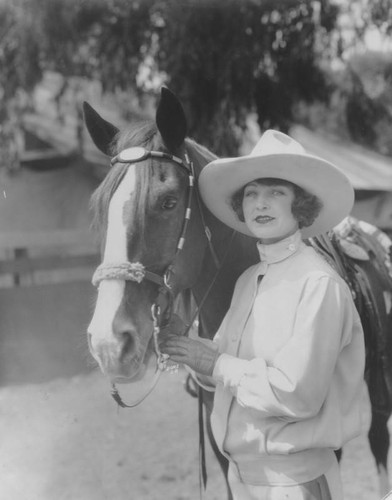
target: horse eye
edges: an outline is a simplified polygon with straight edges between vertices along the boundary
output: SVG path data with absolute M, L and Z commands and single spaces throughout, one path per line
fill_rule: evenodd
M 177 204 L 177 199 L 174 197 L 166 197 L 161 205 L 163 209 L 168 210 L 175 208 L 175 207 Z

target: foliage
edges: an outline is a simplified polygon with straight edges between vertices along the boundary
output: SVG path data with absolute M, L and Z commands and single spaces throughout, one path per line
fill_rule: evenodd
M 378 54 L 374 52 L 369 52 L 352 58 L 346 72 L 351 78 L 352 85 L 351 91 L 347 97 L 346 109 L 347 125 L 352 138 L 358 142 L 374 148 L 383 153 L 392 155 L 392 65 L 391 52 L 387 58 L 384 54 Z
M 128 87 L 136 88 L 136 77 L 142 57 L 143 47 L 149 40 L 151 33 L 149 29 L 149 10 L 152 0 L 146 0 L 142 2 L 122 0 L 30 0 L 38 6 L 44 5 L 41 14 L 42 44 L 43 57 L 47 67 L 66 76 L 83 76 L 101 81 L 105 91 L 112 91 L 117 87 L 124 89 Z
M 21 88 L 27 91 L 31 90 L 40 80 L 42 76 L 42 72 L 39 60 L 39 49 L 37 31 L 37 24 L 34 19 L 32 5 L 28 0 L 15 0 L 15 2 L 0 4 L 0 94 L 3 104 L 13 97 L 16 91 Z
M 292 113 L 293 103 L 300 99 L 310 100 L 326 98 L 329 93 L 317 62 L 318 52 L 325 47 L 327 31 L 333 27 L 338 10 L 324 8 L 327 2 L 322 2 L 320 11 L 315 11 L 313 2 L 278 1 L 266 2 L 227 0 L 223 2 L 201 2 L 187 2 L 186 7 L 175 0 L 171 0 L 157 5 L 157 14 L 162 22 L 157 56 L 159 68 L 167 73 L 169 85 L 191 108 L 187 114 L 191 116 L 190 131 L 201 141 L 220 153 L 233 154 L 237 151 L 238 132 L 244 127 L 250 110 L 256 110 L 260 128 L 276 127 L 286 131 L 293 118 Z
M 8 3 L 0 1 L 0 61 L 0 85 L 5 96 L 11 96 L 20 88 L 31 90 L 47 69 L 58 72 L 67 77 L 78 76 L 100 82 L 104 91 L 113 93 L 125 91 L 140 98 L 147 93 L 155 93 L 160 84 L 165 83 L 178 94 L 185 106 L 189 120 L 189 134 L 219 154 L 236 154 L 249 113 L 256 112 L 260 128 L 275 127 L 286 131 L 295 118 L 298 103 L 327 102 L 333 90 L 333 81 L 326 76 L 325 69 L 329 62 L 343 53 L 344 43 L 338 22 L 341 5 L 331 0 L 48 0 L 14 0 Z M 362 35 L 366 26 L 373 23 L 386 33 L 391 30 L 392 22 L 387 0 L 367 0 L 366 11 L 355 28 L 357 34 Z M 350 116 L 369 113 L 354 85 Z
M 334 89 L 329 100 L 325 105 L 315 104 L 306 108 L 302 107 L 297 110 L 297 117 L 301 115 L 301 120 L 313 129 L 321 129 L 337 136 L 352 140 L 383 154 L 392 156 L 392 63 L 391 52 L 383 52 L 367 51 L 369 52 L 358 53 L 349 58 L 345 67 L 339 71 L 329 72 L 329 78 Z

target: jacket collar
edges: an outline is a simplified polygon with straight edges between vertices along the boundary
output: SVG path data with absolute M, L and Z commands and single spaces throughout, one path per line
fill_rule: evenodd
M 257 241 L 257 247 L 259 254 L 261 262 L 268 264 L 273 264 L 281 261 L 296 253 L 302 242 L 302 236 L 299 230 L 292 235 L 276 243 L 265 245 Z

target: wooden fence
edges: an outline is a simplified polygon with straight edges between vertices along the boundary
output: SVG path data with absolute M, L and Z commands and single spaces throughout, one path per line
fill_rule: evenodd
M 100 259 L 97 245 L 89 231 L 83 230 L 56 230 L 52 231 L 0 233 L 0 288 L 19 286 L 27 286 L 89 280 Z

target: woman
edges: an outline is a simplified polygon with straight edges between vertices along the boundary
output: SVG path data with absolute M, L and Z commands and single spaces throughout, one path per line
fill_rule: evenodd
M 353 203 L 353 190 L 347 178 L 330 163 L 306 153 L 302 146 L 285 134 L 270 130 L 265 132 L 251 154 L 245 157 L 215 160 L 204 168 L 199 180 L 200 191 L 206 205 L 213 214 L 230 227 L 256 238 L 261 262 L 243 272 L 236 284 L 231 305 L 213 341 L 203 342 L 170 334 L 180 333 L 178 323 L 169 327 L 161 343 L 161 349 L 174 361 L 184 363 L 201 374 L 212 377 L 216 387 L 211 423 L 217 444 L 230 463 L 228 480 L 235 500 L 281 500 L 339 500 L 343 498 L 339 470 L 334 451 L 359 434 L 361 426 L 360 409 L 365 356 L 362 326 L 348 287 L 332 268 L 310 247 L 305 245 L 302 240 L 328 231 L 348 215 Z

